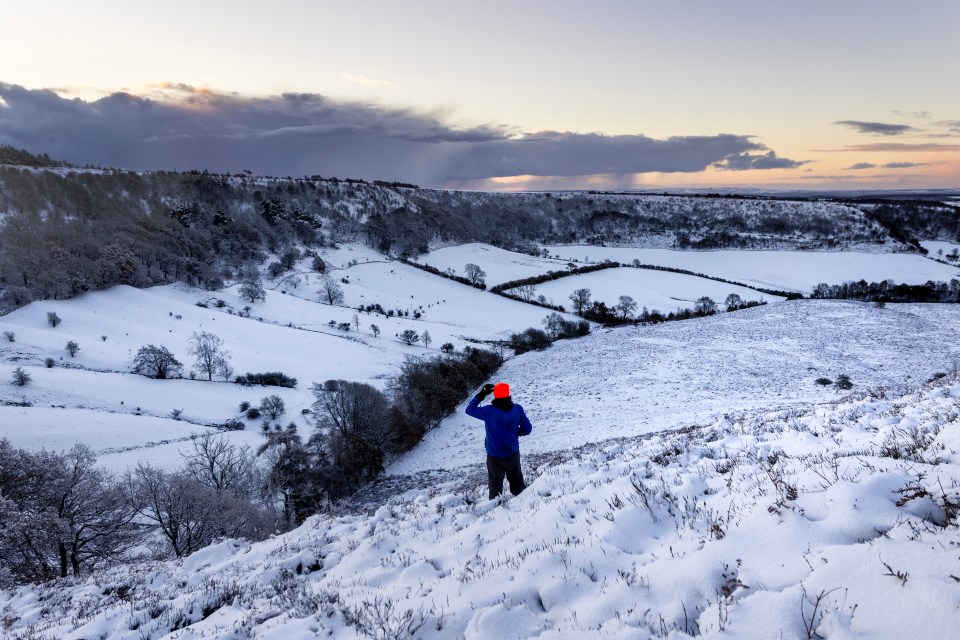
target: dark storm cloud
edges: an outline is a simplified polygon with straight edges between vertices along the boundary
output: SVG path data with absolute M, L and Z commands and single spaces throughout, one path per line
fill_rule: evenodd
M 858 170 L 871 169 L 876 167 L 876 165 L 872 163 L 864 162 L 860 162 L 846 168 L 848 170 Z
M 140 169 L 209 169 L 215 171 L 249 170 L 274 176 L 314 174 L 406 180 L 431 185 L 517 175 L 568 176 L 654 172 L 699 172 L 712 165 L 736 170 L 791 167 L 801 164 L 769 153 L 751 156 L 748 152 L 767 151 L 767 147 L 741 135 L 681 136 L 660 140 L 642 136 L 548 132 L 519 135 L 514 128 L 503 126 L 454 127 L 444 114 L 332 100 L 318 94 L 290 94 L 261 98 L 214 92 L 183 85 L 164 85 L 153 98 L 118 92 L 94 101 L 64 98 L 54 92 L 0 83 L 0 142 L 77 163 Z
M 796 168 L 810 161 L 797 161 L 786 158 L 778 157 L 774 151 L 770 151 L 765 154 L 759 154 L 753 155 L 746 153 L 729 155 L 723 162 L 713 164 L 720 169 L 738 171 L 744 170 L 787 169 Z
M 919 130 L 908 125 L 849 120 L 833 122 L 835 124 L 855 128 L 858 132 L 876 135 L 894 136 L 919 131 Z

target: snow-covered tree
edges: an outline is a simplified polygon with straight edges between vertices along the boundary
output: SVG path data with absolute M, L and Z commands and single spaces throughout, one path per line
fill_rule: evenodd
M 229 368 L 229 352 L 223 349 L 223 340 L 213 333 L 205 332 L 194 332 L 190 339 L 188 353 L 196 358 L 196 366 L 199 371 L 208 376 L 208 380 L 212 380 L 214 374 L 223 372 L 224 367 Z
M 165 379 L 178 374 L 182 371 L 182 365 L 167 348 L 162 345 L 158 347 L 151 344 L 139 349 L 134 359 L 133 366 L 134 372 L 158 379 Z
M 333 306 L 342 303 L 344 299 L 344 294 L 342 289 L 336 281 L 328 276 L 325 276 L 320 279 L 320 288 L 318 291 L 321 301 Z
M 585 308 L 589 305 L 591 298 L 591 291 L 587 288 L 579 288 L 570 294 L 569 298 L 573 305 L 575 313 L 582 314 Z
M 479 286 L 485 284 L 485 279 L 487 275 L 478 265 L 471 263 L 467 263 L 464 268 L 465 277 L 475 286 Z
M 631 296 L 627 295 L 621 295 L 615 308 L 623 319 L 628 319 L 634 314 L 637 308 L 637 304 Z
M 238 292 L 240 296 L 251 303 L 255 303 L 259 301 L 265 301 L 266 295 L 261 279 L 257 276 L 246 280 L 240 287 Z

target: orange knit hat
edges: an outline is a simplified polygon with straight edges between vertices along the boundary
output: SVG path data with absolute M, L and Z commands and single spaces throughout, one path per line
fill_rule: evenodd
M 505 398 L 510 396 L 510 389 L 508 384 L 502 382 L 498 383 L 494 386 L 493 394 L 495 399 L 501 398 Z

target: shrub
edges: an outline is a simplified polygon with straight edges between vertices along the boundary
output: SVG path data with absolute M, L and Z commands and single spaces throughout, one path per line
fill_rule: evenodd
M 46 368 L 52 368 L 55 366 L 55 362 L 54 358 L 50 357 L 49 357 L 45 359 L 45 364 Z
M 61 318 L 54 312 L 47 312 L 47 320 L 50 325 L 55 328 L 62 322 Z
M 837 379 L 834 383 L 835 388 L 839 390 L 850 390 L 854 385 L 847 374 L 841 374 L 837 376 Z
M 243 401 L 240 405 L 240 412 L 245 412 L 249 409 L 251 405 L 248 401 Z
M 274 386 L 290 388 L 295 388 L 297 384 L 298 380 L 280 372 L 252 373 L 249 372 L 244 375 L 236 377 L 235 382 L 243 386 L 261 385 L 264 386 Z
M 833 384 L 833 381 L 828 378 L 822 377 L 815 379 L 815 384 L 822 386 L 828 386 Z
M 407 345 L 412 345 L 420 340 L 419 334 L 415 330 L 407 329 L 399 334 L 399 340 Z
M 225 422 L 219 425 L 218 424 L 219 428 L 226 430 L 234 431 L 239 430 L 243 430 L 245 427 L 243 423 L 240 419 L 236 418 L 230 418 Z
M 552 342 L 551 338 L 543 331 L 535 328 L 530 328 L 520 333 L 516 333 L 512 334 L 508 345 L 513 349 L 517 355 L 533 350 L 543 350 L 551 346 Z
M 270 419 L 275 420 L 285 412 L 285 403 L 278 395 L 272 395 L 262 398 L 259 409 L 261 413 L 267 415 Z
M 3 333 L 3 337 L 9 342 L 13 343 L 15 340 L 15 333 L 12 331 L 4 331 Z
M 246 412 L 247 419 L 254 420 L 260 418 L 262 414 L 260 410 L 256 407 L 249 407 Z
M 160 379 L 164 379 L 179 374 L 182 370 L 182 365 L 165 346 L 160 346 L 148 345 L 139 349 L 134 359 L 134 371 L 143 375 Z
M 17 386 L 26 386 L 30 382 L 32 378 L 29 373 L 23 370 L 22 367 L 18 367 L 13 371 L 12 378 L 12 383 Z

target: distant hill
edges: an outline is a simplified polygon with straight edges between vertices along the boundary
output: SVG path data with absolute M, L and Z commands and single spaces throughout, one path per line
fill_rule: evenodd
M 411 257 L 441 245 L 478 242 L 536 254 L 541 244 L 583 244 L 700 249 L 864 249 L 883 251 L 917 251 L 917 229 L 924 239 L 960 240 L 960 224 L 955 207 L 930 202 L 849 202 L 815 199 L 598 193 L 594 192 L 494 193 L 420 189 L 412 185 L 323 177 L 284 178 L 190 172 L 135 172 L 122 170 L 79 168 L 11 147 L 1 147 L 0 156 L 0 313 L 38 299 L 60 299 L 118 284 L 142 286 L 178 281 L 214 288 L 253 269 L 271 255 L 280 255 L 292 247 L 309 248 L 347 241 L 362 241 L 381 252 Z

